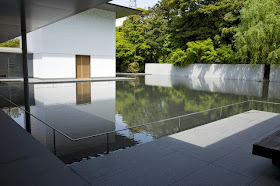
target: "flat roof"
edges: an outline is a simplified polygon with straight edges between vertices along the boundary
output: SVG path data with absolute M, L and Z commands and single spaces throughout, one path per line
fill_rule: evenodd
M 0 42 L 3 42 L 21 35 L 21 1 L 25 2 L 26 16 L 26 27 L 28 33 L 32 31 L 40 28 L 68 17 L 84 11 L 89 9 L 97 7 L 105 3 L 107 3 L 111 0 L 24 0 L 0 0 Z
M 107 4 L 103 4 L 97 7 L 99 9 L 115 12 L 116 12 L 116 17 L 117 19 L 120 18 L 127 16 L 141 13 L 143 11 L 135 9 L 123 6 L 118 5 L 111 3 L 105 3 Z

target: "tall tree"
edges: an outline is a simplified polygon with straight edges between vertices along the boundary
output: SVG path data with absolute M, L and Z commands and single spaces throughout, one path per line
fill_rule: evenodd
M 265 64 L 266 69 L 265 78 L 268 79 L 269 77 L 269 64 L 280 64 L 280 0 L 247 0 L 244 7 L 241 11 L 241 22 L 238 28 L 237 32 L 235 36 L 236 41 L 237 55 L 242 63 L 259 64 Z
M 145 63 L 172 63 L 180 66 L 184 66 L 190 63 L 236 63 L 235 56 L 234 40 L 233 37 L 236 33 L 237 27 L 240 22 L 240 10 L 243 6 L 245 0 L 162 0 L 152 8 L 148 10 L 144 10 L 141 15 L 137 15 L 129 16 L 122 26 L 118 28 L 117 41 L 117 50 L 119 54 L 117 58 L 118 67 L 121 67 L 122 71 L 127 70 L 130 63 L 134 62 L 134 58 L 139 63 L 140 71 L 144 71 L 144 67 Z M 132 71 L 138 64 L 132 64 Z M 134 53 L 132 51 L 134 44 Z M 136 58 L 134 56 L 136 50 Z

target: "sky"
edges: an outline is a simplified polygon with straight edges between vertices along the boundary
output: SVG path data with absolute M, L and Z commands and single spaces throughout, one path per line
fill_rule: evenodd
M 138 0 L 136 1 L 137 3 L 137 8 L 146 8 L 154 6 L 158 1 L 159 0 Z M 129 6 L 129 4 L 130 0 L 113 0 L 109 3 L 112 3 L 124 6 Z
M 155 5 L 159 0 L 138 0 L 136 1 L 137 3 L 137 8 L 143 8 L 148 9 L 146 8 L 151 7 Z M 124 6 L 129 6 L 130 0 L 113 0 L 109 3 L 112 3 Z M 121 18 L 116 20 L 116 26 L 118 26 L 122 25 L 123 21 L 125 20 L 125 18 Z

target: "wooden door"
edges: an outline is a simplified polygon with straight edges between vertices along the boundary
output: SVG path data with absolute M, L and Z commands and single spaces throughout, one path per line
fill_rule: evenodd
M 78 55 L 76 57 L 76 78 L 79 79 L 89 79 L 90 77 L 90 56 L 86 56 Z

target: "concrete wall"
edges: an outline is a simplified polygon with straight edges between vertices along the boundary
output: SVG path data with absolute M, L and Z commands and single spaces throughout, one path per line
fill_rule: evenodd
M 238 65 L 226 64 L 190 64 L 189 66 L 181 68 L 180 67 L 176 67 L 171 64 L 158 64 L 148 63 L 145 67 L 146 70 L 145 73 L 155 75 L 164 75 L 179 76 L 183 76 L 193 78 L 208 78 L 240 80 L 245 80 L 262 81 L 264 72 L 264 65 L 255 65 L 255 66 L 239 64 Z
M 75 55 L 59 54 L 51 54 L 41 53 L 39 54 L 34 54 L 33 59 L 33 77 L 42 78 L 75 78 L 76 76 L 76 66 Z
M 115 25 L 116 13 L 108 11 L 96 9 L 92 9 L 65 19 L 27 34 L 28 47 L 28 51 L 34 53 L 34 77 L 41 78 L 76 78 L 76 62 L 75 55 L 87 55 L 91 56 L 91 77 L 115 77 L 116 73 L 116 61 L 115 57 L 116 53 L 115 42 L 116 42 L 115 33 Z
M 273 82 L 280 82 L 280 65 L 272 65 L 270 71 L 270 81 Z

